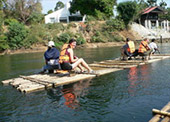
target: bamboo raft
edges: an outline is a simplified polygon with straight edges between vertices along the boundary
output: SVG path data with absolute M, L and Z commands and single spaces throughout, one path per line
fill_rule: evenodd
M 149 122 L 170 122 L 170 111 L 169 113 L 170 109 L 170 101 L 168 104 L 164 106 L 161 110 L 156 109 L 152 109 L 152 111 L 155 115 L 154 116 Z
M 69 75 L 53 74 L 36 74 L 28 76 L 20 76 L 17 78 L 15 78 L 7 80 L 2 81 L 3 84 L 5 85 L 9 84 L 16 88 L 18 90 L 25 93 L 33 92 L 39 90 L 47 89 L 48 88 L 57 86 L 62 85 L 68 84 L 82 80 L 93 78 L 98 76 L 122 70 L 125 68 L 137 67 L 137 66 L 146 64 L 161 60 L 168 58 L 170 58 L 170 55 L 156 55 L 151 57 L 153 58 L 147 61 L 143 61 L 140 59 L 131 60 L 125 61 L 120 61 L 120 59 L 111 60 L 107 60 L 99 62 L 95 62 L 92 64 L 90 64 L 91 68 L 95 71 L 95 74 L 79 74 Z

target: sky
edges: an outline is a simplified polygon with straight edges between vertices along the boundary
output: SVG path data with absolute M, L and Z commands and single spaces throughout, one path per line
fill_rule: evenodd
M 43 9 L 42 13 L 46 14 L 49 10 L 54 10 L 55 7 L 57 2 L 59 1 L 63 1 L 61 2 L 66 3 L 70 1 L 71 0 L 41 0 L 42 5 Z M 163 0 L 167 3 L 167 7 L 170 7 L 170 0 Z M 120 2 L 130 1 L 131 0 L 117 0 L 118 4 Z M 162 0 L 157 0 L 157 3 L 160 3 L 161 1 Z

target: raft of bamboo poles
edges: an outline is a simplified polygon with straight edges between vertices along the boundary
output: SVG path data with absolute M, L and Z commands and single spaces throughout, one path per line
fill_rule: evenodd
M 148 122 L 170 122 L 170 101 L 168 104 L 164 106 L 161 110 L 156 109 L 152 109 L 153 114 L 155 114 L 151 120 Z
M 166 58 L 170 58 L 170 55 L 156 55 L 151 57 L 153 58 L 147 61 L 141 61 L 143 60 L 136 58 L 138 59 L 133 60 L 123 61 L 119 60 L 121 59 L 107 60 L 99 62 L 95 62 L 92 64 L 90 64 L 91 68 L 95 71 L 95 74 L 74 74 L 70 75 L 60 74 L 36 74 L 28 76 L 20 76 L 17 78 L 15 78 L 7 80 L 2 81 L 3 84 L 5 85 L 9 84 L 16 88 L 18 90 L 22 92 L 28 93 L 29 92 L 33 92 L 38 90 L 42 90 L 48 88 L 57 86 L 62 85 L 68 84 L 79 81 L 87 79 L 106 74 L 117 71 L 122 70 L 125 68 L 137 67 L 137 66 L 146 64 L 161 60 Z

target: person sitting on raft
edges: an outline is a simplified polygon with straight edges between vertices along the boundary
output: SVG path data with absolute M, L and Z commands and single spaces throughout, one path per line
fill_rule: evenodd
M 59 60 L 60 65 L 62 70 L 71 70 L 76 68 L 77 67 L 82 71 L 80 72 L 85 72 L 84 69 L 84 68 L 88 70 L 88 73 L 94 73 L 94 72 L 88 65 L 84 60 L 84 59 L 76 57 L 75 55 L 74 57 L 74 53 L 73 50 L 76 46 L 76 40 L 74 39 L 70 39 L 69 42 L 69 44 L 64 44 L 61 50 Z
M 55 43 L 53 41 L 49 41 L 48 44 L 48 48 L 44 54 L 45 61 L 46 65 L 44 66 L 42 71 L 39 73 L 45 73 L 48 69 L 49 73 L 53 73 L 54 71 L 54 69 L 59 69 L 59 59 L 60 53 L 56 47 L 55 48 Z
M 149 40 L 146 38 L 142 41 L 141 42 L 139 46 L 138 52 L 140 56 L 142 56 L 143 61 L 144 60 L 146 60 L 150 59 L 150 54 L 151 56 L 152 48 L 151 50 L 148 44 Z
M 123 60 L 126 60 L 127 57 L 130 57 L 127 59 L 131 60 L 132 57 L 136 57 L 138 54 L 138 50 L 135 49 L 135 45 L 133 41 L 128 38 L 126 39 L 126 43 L 122 48 L 121 54 L 123 58 Z

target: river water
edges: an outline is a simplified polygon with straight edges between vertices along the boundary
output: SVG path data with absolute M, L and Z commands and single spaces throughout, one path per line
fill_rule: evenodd
M 21 93 L 11 86 L 4 86 L 0 83 L 0 122 L 10 122 L 8 121 L 16 122 L 56 122 L 148 122 L 152 117 L 152 108 L 160 109 L 170 101 L 170 60 L 166 59 L 155 63 L 140 66 L 133 68 L 127 69 L 91 79 L 50 89 L 27 94 Z M 0 56 L 0 81 L 11 78 L 17 77 L 20 75 L 27 75 L 39 72 L 44 63 L 43 53 L 33 53 L 31 54 L 21 54 Z M 96 61 L 100 61 L 108 59 L 113 59 L 119 57 L 120 53 L 120 47 L 111 47 L 107 48 L 83 49 L 77 49 L 75 52 L 77 56 L 82 57 L 89 63 Z M 169 44 L 158 45 L 162 54 L 170 54 L 170 48 Z

